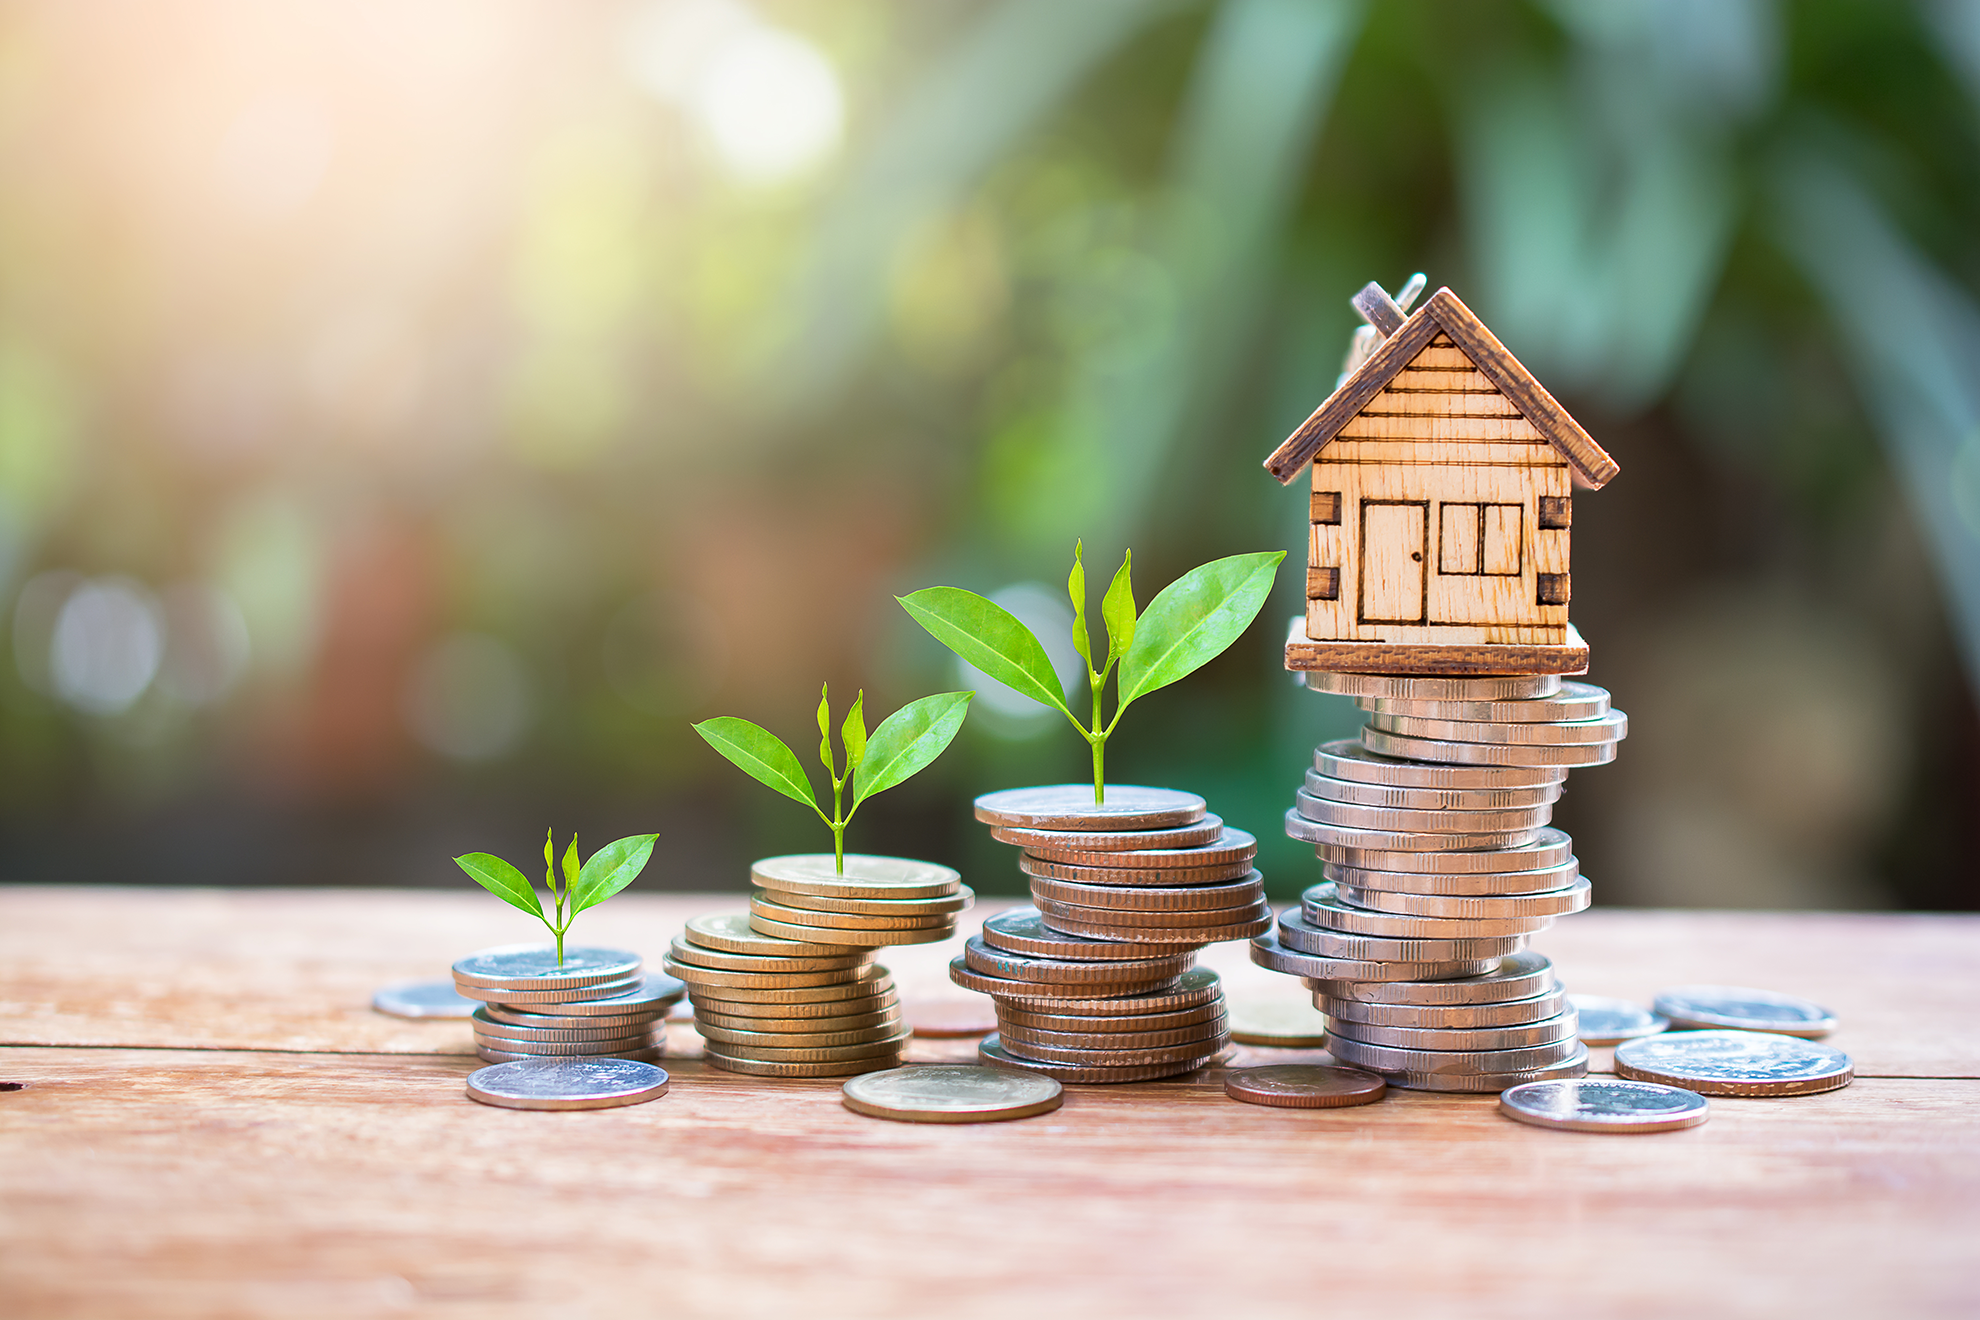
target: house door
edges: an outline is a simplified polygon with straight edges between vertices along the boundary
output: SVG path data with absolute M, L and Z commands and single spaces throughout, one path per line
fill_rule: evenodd
M 1360 623 L 1422 624 L 1425 619 L 1428 502 L 1369 502 L 1362 504 L 1360 571 Z

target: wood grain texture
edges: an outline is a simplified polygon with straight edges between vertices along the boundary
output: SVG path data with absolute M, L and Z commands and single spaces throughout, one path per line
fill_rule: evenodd
M 1357 673 L 1398 674 L 1500 675 L 1556 673 L 1570 675 L 1587 672 L 1590 650 L 1571 624 L 1566 626 L 1564 643 L 1518 640 L 1458 644 L 1415 640 L 1386 641 L 1318 640 L 1310 638 L 1307 618 L 1295 618 L 1285 647 L 1284 661 L 1286 669 Z M 1309 602 L 1309 611 L 1331 602 Z M 1390 632 L 1407 633 L 1420 630 L 1390 628 Z
M 1291 1112 L 1229 1102 L 1216 1067 L 1174 1082 L 1071 1088 L 1064 1109 L 1034 1121 L 960 1128 L 889 1124 L 845 1111 L 835 1082 L 749 1079 L 705 1067 L 678 1033 L 670 1043 L 673 1090 L 654 1104 L 587 1114 L 525 1114 L 474 1105 L 461 1087 L 475 1060 L 445 1054 L 292 1052 L 299 1033 L 339 1051 L 363 1035 L 348 1009 L 379 973 L 422 975 L 464 947 L 517 937 L 516 925 L 480 893 L 0 888 L 0 1040 L 18 1040 L 27 989 L 60 996 L 35 1029 L 136 1039 L 150 1049 L 1 1047 L 0 1138 L 0 1296 L 10 1317 L 709 1316 L 1315 1315 L 1966 1316 L 1980 1306 L 1970 1229 L 1980 1211 L 1980 1038 L 1970 1006 L 1980 988 L 1980 917 L 1596 911 L 1569 917 L 1537 939 L 1572 990 L 1640 999 L 1685 980 L 1757 984 L 1819 999 L 1842 1018 L 1832 1042 L 1856 1056 L 1860 1080 L 1844 1091 L 1785 1101 L 1717 1100 L 1705 1127 L 1660 1137 L 1610 1138 L 1541 1132 L 1501 1119 L 1491 1098 L 1397 1093 L 1366 1109 Z M 598 939 L 654 951 L 687 917 L 741 897 L 627 895 L 600 911 Z M 1233 997 L 1300 998 L 1299 983 L 1252 966 L 1232 943 L 1206 951 Z M 957 993 L 929 973 L 954 952 L 953 941 L 896 970 L 905 996 Z M 158 1047 L 221 1037 L 265 1039 L 257 1051 Z M 1230 1066 L 1326 1056 L 1241 1048 Z M 966 1057 L 971 1042 L 914 1042 L 921 1057 Z M 271 964 L 300 957 L 311 973 L 267 983 Z M 127 1012 L 142 985 L 162 991 Z

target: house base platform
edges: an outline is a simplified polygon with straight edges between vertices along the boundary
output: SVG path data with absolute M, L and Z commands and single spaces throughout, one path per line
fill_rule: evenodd
M 1578 675 L 1588 671 L 1590 649 L 1571 623 L 1567 626 L 1564 644 L 1433 644 L 1368 641 L 1318 641 L 1306 637 L 1304 617 L 1295 617 L 1285 649 L 1285 666 L 1288 670 L 1397 675 L 1493 676 L 1543 674 Z

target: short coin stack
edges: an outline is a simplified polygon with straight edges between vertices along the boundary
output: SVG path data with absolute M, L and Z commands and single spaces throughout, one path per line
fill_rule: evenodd
M 984 1060 L 1030 1068 L 1070 1082 L 1123 1082 L 1170 1076 L 1196 1069 L 1220 1053 L 1229 1040 L 1228 1020 L 1217 976 L 1191 967 L 1196 950 L 1212 942 L 1250 937 L 1271 926 L 1261 877 L 1254 867 L 1256 839 L 1224 825 L 1197 795 L 1131 786 L 1110 786 L 1100 804 L 1087 784 L 999 791 L 976 799 L 976 813 L 998 840 L 1019 845 L 1035 906 L 994 915 L 951 965 L 952 981 L 993 996 L 1000 1028 L 979 1050 Z
M 623 950 L 589 947 L 565 949 L 561 964 L 551 946 L 521 945 L 487 949 L 457 961 L 452 969 L 459 994 L 484 1002 L 471 1016 L 479 1056 L 493 1064 L 538 1058 L 609 1057 L 650 1061 L 659 1058 L 664 1041 L 663 1020 L 669 1007 L 685 993 L 685 986 L 668 976 L 643 974 L 640 956 Z
M 1439 1090 L 1498 1091 L 1524 1082 L 1581 1075 L 1587 1062 L 1575 1019 L 1545 958 L 1524 951 L 1529 936 L 1590 903 L 1568 836 L 1547 824 L 1570 767 L 1610 762 L 1627 725 L 1603 689 L 1550 675 L 1467 678 L 1308 673 L 1305 681 L 1316 690 L 1352 695 L 1372 715 L 1359 740 L 1323 744 L 1286 821 L 1288 835 L 1315 844 L 1325 879 L 1281 918 L 1277 931 L 1253 941 L 1254 962 L 1306 978 L 1329 1021 L 1329 1048 L 1341 1062 L 1384 1074 L 1395 1085 Z
M 880 946 L 939 941 L 953 935 L 955 916 L 973 900 L 956 871 L 926 862 L 848 854 L 842 874 L 829 854 L 767 858 L 753 865 L 751 911 L 696 917 L 673 943 L 664 966 L 687 984 L 708 1062 L 730 1071 L 781 1078 L 842 1076 L 896 1067 L 909 1033 L 889 971 L 873 961 Z

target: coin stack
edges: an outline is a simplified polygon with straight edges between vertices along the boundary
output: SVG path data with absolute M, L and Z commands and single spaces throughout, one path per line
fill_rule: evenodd
M 952 981 L 993 996 L 1000 1028 L 979 1049 L 984 1060 L 1026 1067 L 1072 1082 L 1123 1082 L 1175 1075 L 1201 1067 L 1228 1044 L 1230 1026 L 1215 973 L 1191 968 L 1196 951 L 1209 943 L 1250 937 L 1271 927 L 1253 836 L 1224 826 L 1197 795 L 1131 786 L 1112 786 L 1096 805 L 1090 785 L 1065 785 L 1003 791 L 978 798 L 974 808 L 997 840 L 1018 845 L 1035 905 L 992 916 L 950 967 Z
M 1499 1091 L 1524 1082 L 1582 1075 L 1587 1062 L 1575 1019 L 1546 958 L 1524 951 L 1530 935 L 1590 903 L 1568 836 L 1548 824 L 1570 767 L 1612 761 L 1627 721 L 1599 688 L 1550 675 L 1466 678 L 1307 673 L 1310 688 L 1354 696 L 1371 717 L 1360 738 L 1322 745 L 1285 825 L 1289 836 L 1315 844 L 1324 875 L 1280 921 L 1277 930 L 1253 941 L 1253 961 L 1306 979 L 1329 1022 L 1329 1048 L 1341 1062 L 1380 1073 L 1399 1086 L 1452 1091 Z
M 686 983 L 708 1062 L 726 1070 L 763 1076 L 804 1077 L 840 1076 L 896 1067 L 909 1034 L 889 971 L 873 962 L 878 947 L 938 941 L 953 935 L 956 915 L 973 901 L 958 872 L 928 862 L 848 854 L 842 874 L 829 854 L 767 858 L 753 865 L 751 911 L 697 916 L 673 943 L 664 966 Z
M 659 1058 L 664 1042 L 663 1020 L 669 1007 L 682 996 L 686 988 L 672 977 L 643 974 L 641 957 L 628 951 L 593 947 L 565 949 L 561 962 L 551 946 L 525 945 L 488 949 L 461 959 L 451 967 L 459 994 L 483 1002 L 471 1015 L 479 1057 L 493 1063 L 548 1057 L 609 1057 L 650 1061 Z

